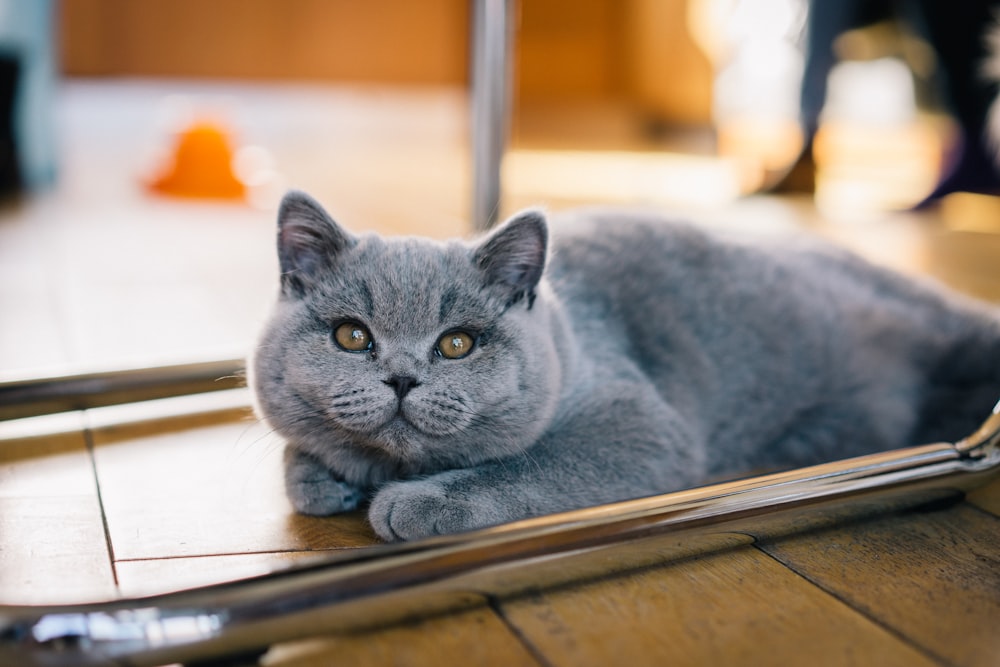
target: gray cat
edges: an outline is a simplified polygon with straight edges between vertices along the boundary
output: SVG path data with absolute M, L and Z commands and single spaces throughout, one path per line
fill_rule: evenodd
M 806 239 L 749 242 L 645 214 L 599 211 L 571 214 L 550 224 L 539 210 L 520 213 L 476 243 L 354 236 L 335 223 L 313 199 L 294 191 L 286 196 L 278 213 L 281 294 L 250 366 L 259 412 L 286 441 L 286 486 L 293 506 L 304 514 L 327 515 L 350 510 L 370 500 L 369 520 L 380 537 L 395 541 L 461 531 L 558 511 L 675 490 L 741 471 L 805 464 L 966 435 L 1000 397 L 1000 319 L 994 309 L 870 265 L 842 250 Z

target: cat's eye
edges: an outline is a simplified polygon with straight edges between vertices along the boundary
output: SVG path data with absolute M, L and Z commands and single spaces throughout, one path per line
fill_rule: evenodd
M 448 359 L 459 359 L 468 355 L 474 347 L 475 341 L 471 335 L 463 331 L 453 331 L 445 334 L 438 340 L 436 351 L 441 356 Z
M 359 352 L 369 350 L 373 347 L 373 341 L 370 333 L 364 325 L 353 321 L 349 321 L 339 324 L 334 330 L 334 340 L 339 347 L 347 351 L 354 352 Z

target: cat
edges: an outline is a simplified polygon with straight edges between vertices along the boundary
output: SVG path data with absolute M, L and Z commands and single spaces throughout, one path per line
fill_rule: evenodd
M 480 240 L 468 242 L 352 235 L 306 194 L 290 192 L 277 213 L 281 291 L 249 366 L 257 411 L 285 439 L 285 484 L 291 503 L 301 514 L 330 515 L 368 505 L 368 519 L 378 536 L 391 542 L 464 531 L 543 514 L 666 492 L 754 469 L 797 466 L 914 444 L 954 439 L 970 433 L 1000 395 L 1000 317 L 993 307 L 871 265 L 849 252 L 808 238 L 747 240 L 646 213 L 593 210 L 549 216 L 539 209 L 520 212 Z

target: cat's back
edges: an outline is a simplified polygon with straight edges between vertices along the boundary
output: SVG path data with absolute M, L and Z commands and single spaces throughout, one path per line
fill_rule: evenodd
M 804 232 L 766 233 L 743 230 L 714 228 L 648 211 L 594 208 L 556 214 L 551 220 L 552 252 L 548 275 L 564 298 L 590 300 L 613 299 L 618 309 L 633 307 L 646 316 L 663 309 L 709 309 L 712 304 L 725 305 L 729 316 L 743 311 L 739 304 L 752 305 L 754 311 L 768 315 L 773 309 L 790 308 L 812 310 L 818 298 L 828 300 L 843 297 L 862 303 L 869 300 L 857 292 L 870 292 L 872 299 L 893 293 L 901 297 L 925 298 L 927 290 L 891 271 L 877 267 L 846 250 Z
M 682 257 L 700 256 L 711 249 L 711 240 L 707 232 L 686 221 L 640 210 L 593 208 L 585 208 L 553 214 L 549 220 L 553 252 L 551 270 L 572 270 L 585 267 L 590 272 L 597 270 L 613 270 L 635 259 L 663 258 L 664 250 Z
M 570 317 L 584 355 L 602 369 L 626 368 L 649 379 L 666 398 L 691 394 L 714 415 L 729 415 L 715 434 L 731 432 L 763 443 L 774 439 L 789 415 L 808 414 L 819 405 L 850 406 L 833 416 L 845 423 L 880 423 L 863 433 L 884 432 L 886 442 L 910 432 L 916 403 L 929 392 L 921 376 L 974 385 L 986 374 L 995 388 L 995 373 L 983 370 L 996 355 L 1000 325 L 996 309 L 974 303 L 933 283 L 908 278 L 807 234 L 758 234 L 716 230 L 648 213 L 588 210 L 553 217 L 549 280 Z M 988 410 L 987 401 L 976 402 L 977 411 Z M 918 429 L 917 441 L 930 437 Z M 983 394 L 995 401 L 995 389 Z
M 705 231 L 685 222 L 644 212 L 603 209 L 584 209 L 556 214 L 550 219 L 551 253 L 548 270 L 548 278 L 564 289 L 575 286 L 590 292 L 607 292 L 611 294 L 627 289 L 635 296 L 642 291 L 640 284 L 654 276 L 664 277 L 716 262 L 722 248 Z
M 553 216 L 551 223 L 552 247 L 548 276 L 554 287 L 571 309 L 585 306 L 588 311 L 646 322 L 683 318 L 690 322 L 720 314 L 710 312 L 723 303 L 743 301 L 749 293 L 766 293 L 783 285 L 786 293 L 788 286 L 784 281 L 790 271 L 795 271 L 793 253 L 777 251 L 770 242 L 717 232 L 686 221 L 667 217 L 652 212 L 604 209 L 582 209 Z

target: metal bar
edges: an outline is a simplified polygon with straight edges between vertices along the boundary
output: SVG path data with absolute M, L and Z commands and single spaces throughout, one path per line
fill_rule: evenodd
M 348 552 L 312 566 L 298 567 L 252 579 L 159 596 L 84 605 L 48 606 L 0 606 L 0 664 L 61 666 L 110 664 L 141 666 L 258 654 L 280 643 L 470 604 L 469 590 L 505 596 L 519 593 L 529 586 L 551 585 L 607 573 L 609 567 L 622 568 L 720 548 L 735 531 L 767 538 L 804 528 L 952 497 L 1000 476 L 1000 419 L 997 408 L 981 429 L 957 445 L 939 444 L 893 451 L 787 472 L 529 520 L 478 532 Z
M 514 12 L 513 0 L 473 0 L 472 64 L 471 86 L 473 169 L 472 218 L 475 229 L 481 231 L 489 229 L 497 220 L 501 194 L 501 165 L 508 137 L 510 120 L 512 27 Z
M 245 360 L 241 358 L 215 360 L 123 370 L 117 369 L 90 370 L 56 376 L 14 378 L 0 381 L 0 420 L 26 417 L 176 396 L 235 388 L 243 385 Z

